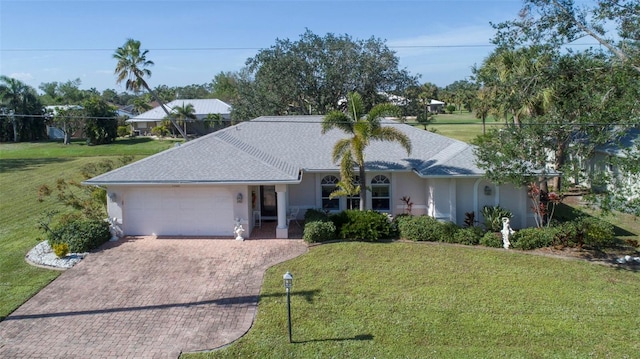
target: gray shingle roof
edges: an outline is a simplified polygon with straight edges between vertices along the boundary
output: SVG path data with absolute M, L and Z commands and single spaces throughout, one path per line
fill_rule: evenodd
M 347 135 L 338 130 L 331 130 L 322 136 L 321 129 L 322 116 L 277 116 L 273 117 L 262 117 L 227 128 L 86 181 L 87 184 L 164 183 L 247 183 L 264 182 L 295 183 L 300 180 L 300 171 L 337 171 L 339 166 L 331 161 L 332 146 Z M 453 139 L 389 120 L 384 120 L 384 126 L 395 126 L 410 138 L 413 149 L 410 155 L 397 143 L 376 141 L 372 142 L 365 152 L 367 170 L 396 171 L 412 171 L 423 177 L 462 176 L 478 177 L 484 173 L 474 163 L 473 146 Z
M 194 113 L 199 120 L 205 117 L 209 114 L 219 114 L 228 116 L 231 111 L 231 105 L 217 99 L 178 99 L 165 104 L 165 108 L 170 112 L 175 107 L 179 107 L 188 104 L 192 104 L 194 108 Z M 152 109 L 130 119 L 126 121 L 128 122 L 162 121 L 166 116 L 166 114 L 160 106 Z

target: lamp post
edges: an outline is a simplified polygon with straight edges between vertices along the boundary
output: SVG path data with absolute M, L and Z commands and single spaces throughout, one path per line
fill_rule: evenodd
M 293 278 L 292 274 L 290 272 L 286 272 L 283 276 L 284 284 L 285 290 L 286 288 L 287 298 L 287 302 L 288 322 L 288 326 L 289 342 L 292 343 L 292 331 L 291 316 L 290 295 L 290 291 L 292 286 Z

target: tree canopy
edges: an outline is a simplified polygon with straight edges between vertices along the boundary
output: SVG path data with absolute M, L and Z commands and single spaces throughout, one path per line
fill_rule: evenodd
M 238 86 L 238 101 L 234 105 L 232 117 L 238 120 L 245 120 L 264 115 L 309 114 L 324 114 L 339 108 L 340 101 L 345 99 L 349 92 L 359 92 L 362 96 L 366 110 L 370 109 L 376 104 L 387 100 L 380 97 L 379 93 L 401 94 L 408 86 L 416 84 L 416 77 L 410 75 L 407 70 L 399 69 L 399 60 L 381 39 L 355 40 L 347 35 L 335 35 L 330 33 L 322 37 L 308 30 L 296 41 L 278 39 L 270 48 L 259 51 L 257 55 L 247 60 L 245 68 L 239 73 Z

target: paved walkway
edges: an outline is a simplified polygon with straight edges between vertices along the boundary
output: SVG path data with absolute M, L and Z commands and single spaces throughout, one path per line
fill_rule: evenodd
M 166 239 L 140 238 L 108 243 L 101 251 L 90 255 L 73 268 L 68 270 L 0 323 L 0 358 L 176 358 L 182 353 L 216 348 L 236 340 L 249 330 L 255 317 L 259 293 L 265 270 L 275 264 L 299 256 L 307 251 L 306 244 L 299 240 L 254 240 L 240 241 L 216 239 Z

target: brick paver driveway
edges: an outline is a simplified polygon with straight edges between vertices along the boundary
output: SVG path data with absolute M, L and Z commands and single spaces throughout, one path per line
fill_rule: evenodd
M 244 241 L 209 239 L 164 239 L 144 238 L 123 240 L 108 244 L 99 252 L 90 255 L 73 268 L 67 271 L 0 323 L 0 358 L 176 358 L 181 353 L 215 348 L 234 341 L 248 331 L 256 313 L 258 297 L 265 270 L 272 265 L 300 255 L 308 249 L 301 240 L 252 240 Z

